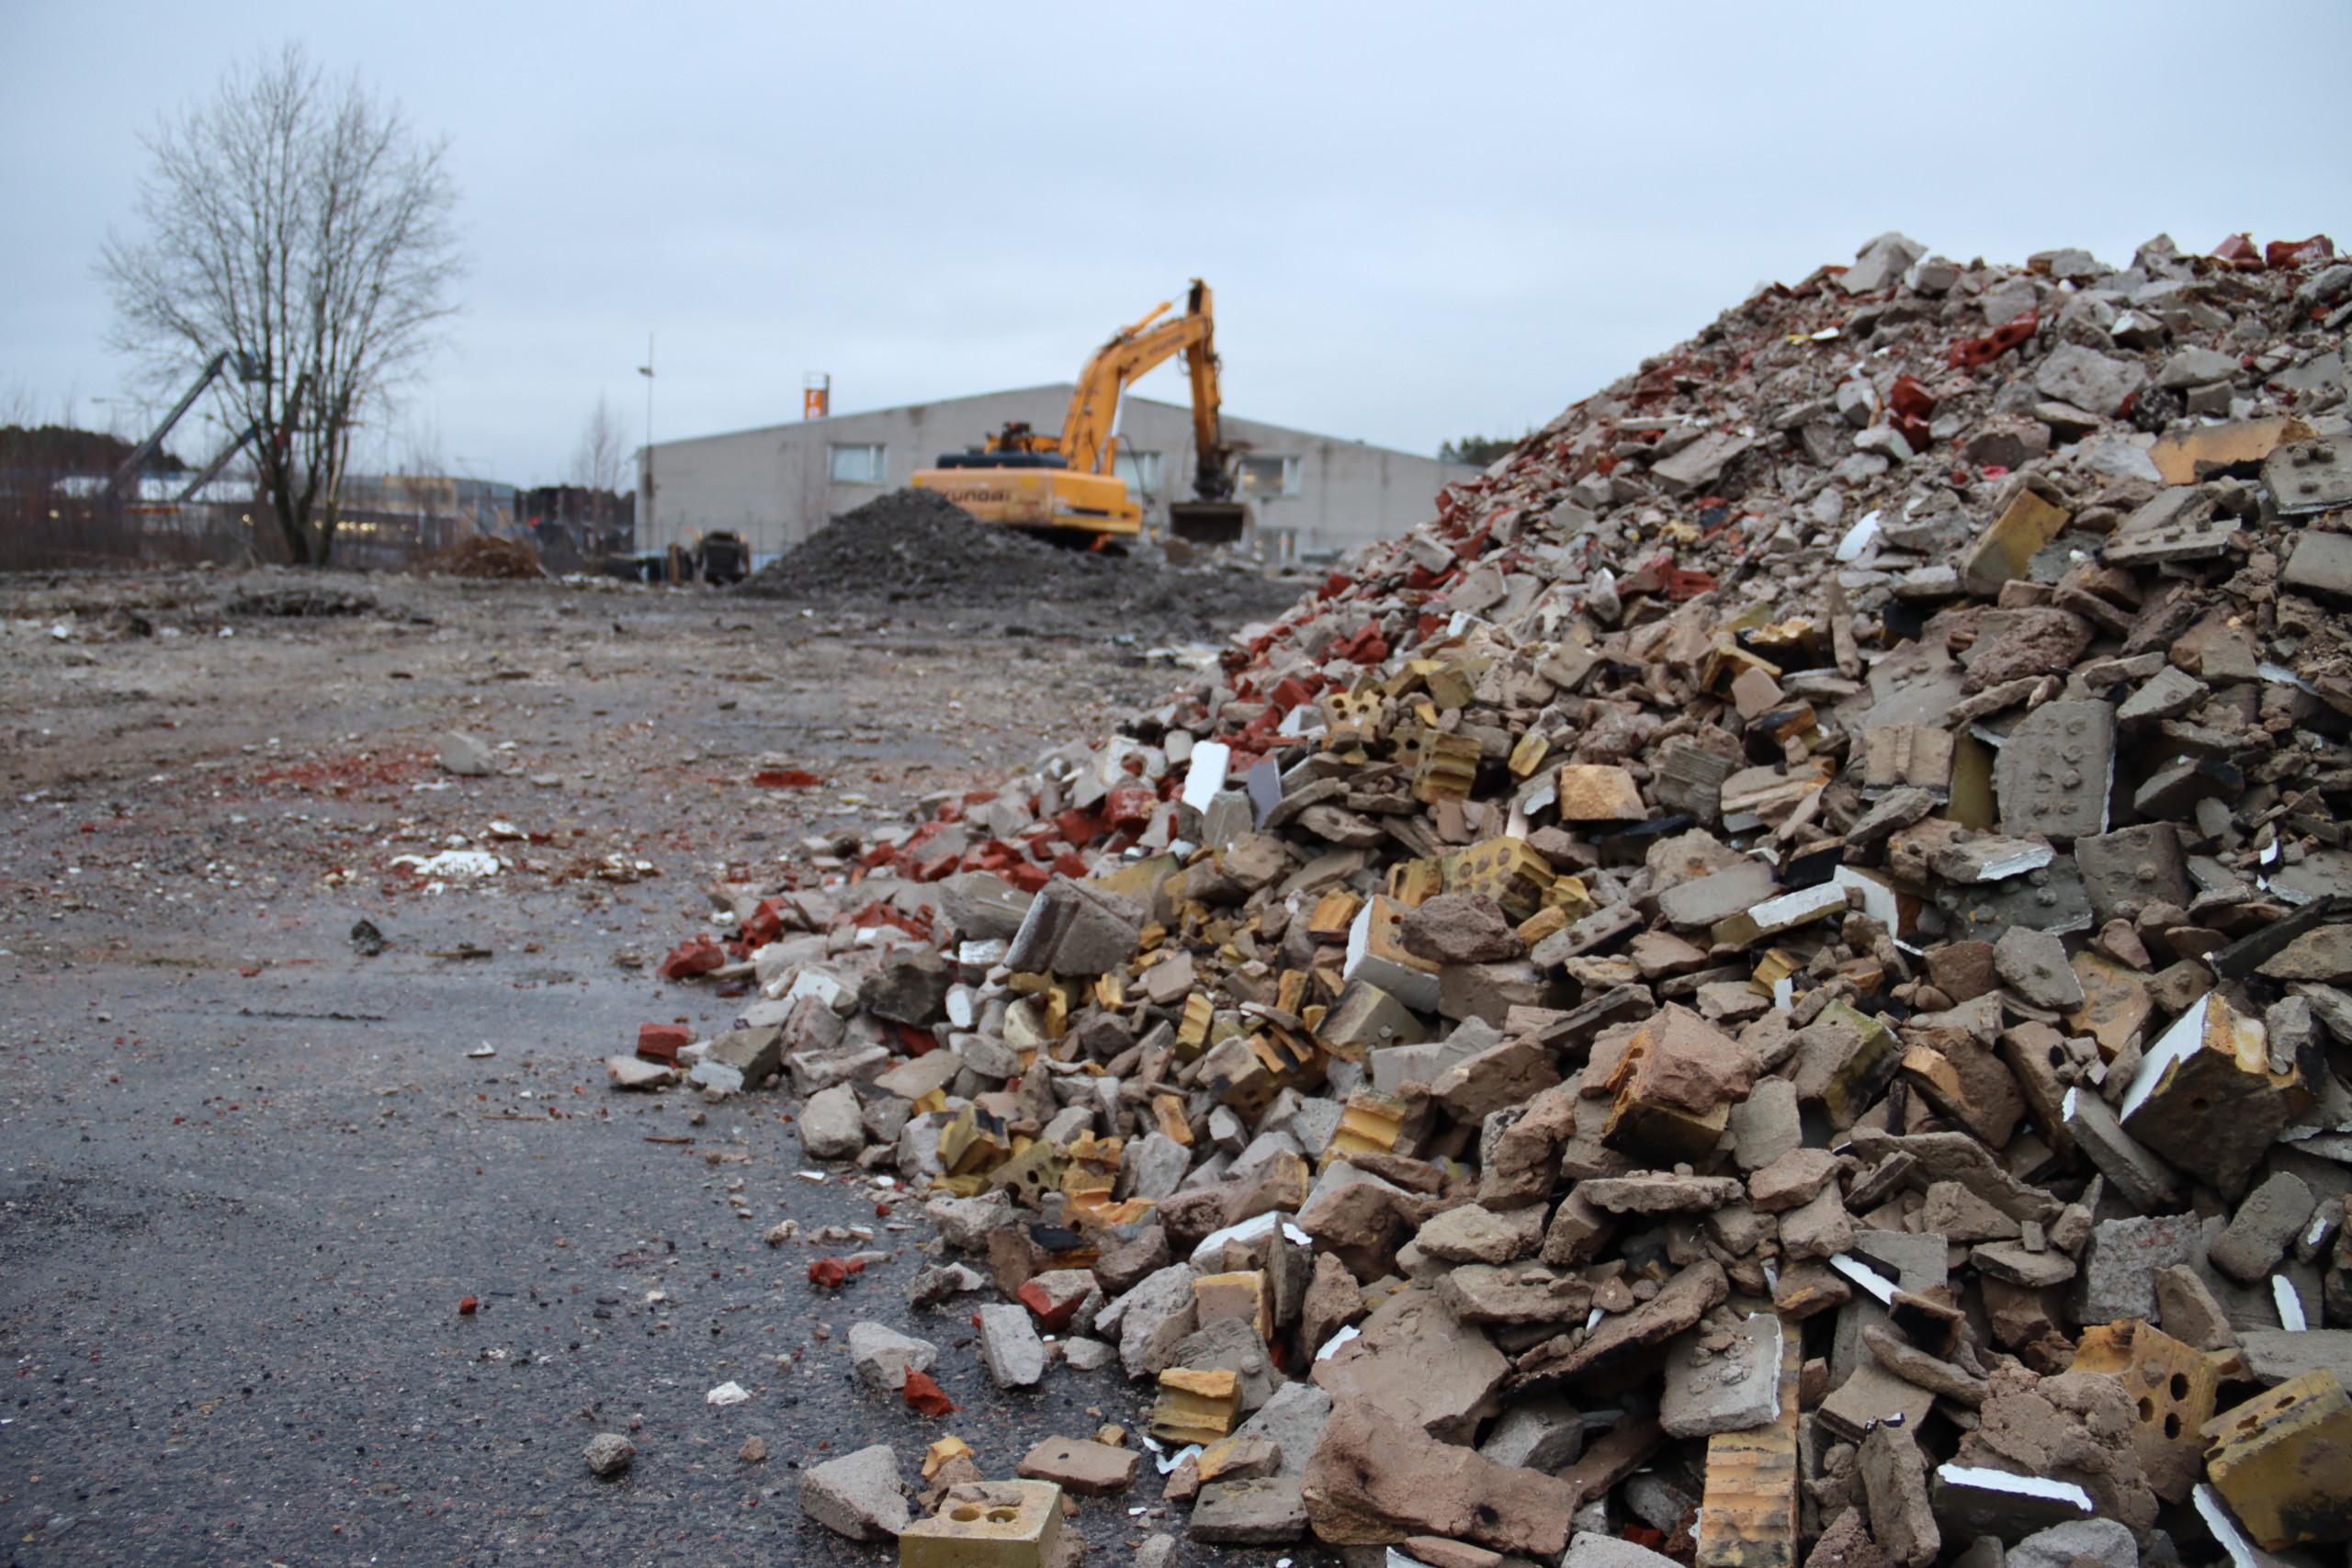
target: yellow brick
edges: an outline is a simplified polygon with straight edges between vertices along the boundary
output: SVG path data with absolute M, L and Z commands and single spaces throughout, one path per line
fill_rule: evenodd
M 1443 891 L 1443 874 L 1438 859 L 1417 858 L 1398 863 L 1390 868 L 1386 896 L 1392 901 L 1408 908 L 1416 908 Z
M 950 1460 L 961 1456 L 970 1457 L 974 1451 L 965 1440 L 951 1434 L 935 1441 L 927 1447 L 921 1472 L 927 1479 L 936 1474 L 939 1469 Z
M 1163 1093 L 1153 1097 L 1152 1107 L 1159 1132 L 1182 1145 L 1189 1146 L 1193 1144 L 1193 1135 L 1185 1116 L 1185 1101 L 1182 1096 L 1171 1093 Z
M 1408 1110 L 1407 1103 L 1397 1097 L 1370 1089 L 1361 1089 L 1350 1095 L 1325 1156 L 1327 1162 L 1348 1159 L 1363 1153 L 1394 1153 Z
M 1569 764 L 1559 769 L 1555 776 L 1559 818 L 1564 822 L 1639 820 L 1648 815 L 1636 783 L 1624 768 L 1601 764 Z
M 1275 1006 L 1279 1010 L 1295 1015 L 1299 1010 L 1308 976 L 1305 970 L 1290 970 L 1283 972 L 1278 981 Z
M 1425 737 L 1419 764 L 1416 771 L 1412 795 L 1425 804 L 1446 798 L 1465 800 L 1473 791 L 1481 754 L 1478 743 L 1471 738 L 1432 731 Z
M 1958 566 L 1963 583 L 1972 592 L 1987 596 L 1997 594 L 2004 582 L 2025 575 L 2031 558 L 2055 538 L 2070 520 L 2070 513 L 2030 491 L 2021 491 L 2004 513 L 1962 555 Z
M 1231 1371 L 1170 1368 L 1159 1374 L 1159 1393 L 1151 1418 L 1151 1434 L 1163 1441 L 1179 1445 L 1212 1442 L 1229 1435 L 1238 1416 L 1240 1391 L 1238 1376 Z
M 1573 923 L 1569 916 L 1558 906 L 1548 903 L 1516 927 L 1516 933 L 1531 948 L 1545 938 Z
M 1317 699 L 1326 725 L 1324 750 L 1340 751 L 1372 744 L 1379 739 L 1384 705 L 1379 693 L 1374 691 L 1357 694 L 1340 692 L 1327 692 Z
M 1046 1568 L 1058 1559 L 1062 1524 L 1062 1489 L 1052 1482 L 1013 1481 L 986 1483 L 951 1488 L 935 1517 L 910 1523 L 899 1537 L 899 1568 Z
M 1326 893 L 1318 901 L 1308 920 L 1309 933 L 1325 942 L 1344 942 L 1353 919 L 1363 901 L 1359 894 L 1341 888 Z
M 1179 1043 L 1196 1052 L 1205 1045 L 1214 1014 L 1214 1002 L 1206 993 L 1195 992 L 1186 998 L 1177 1033 Z
M 2207 1423 L 2204 1434 L 2213 1441 L 2206 1455 L 2208 1476 L 2257 1545 L 2269 1552 L 2309 1542 L 2340 1540 L 2352 1534 L 2352 1399 L 2333 1373 L 2323 1367 L 2284 1382 Z
M 1513 922 L 1529 919 L 1540 907 L 1556 877 L 1549 863 L 1522 840 L 1498 835 L 1442 858 L 1440 867 L 1445 891 L 1450 894 L 1483 894 L 1494 899 Z
M 1555 874 L 1545 899 L 1548 907 L 1557 908 L 1565 918 L 1565 924 L 1575 924 L 1596 911 L 1599 907 L 1582 878 L 1575 875 Z
M 1012 1145 L 1001 1121 L 971 1103 L 940 1134 L 940 1151 L 943 1166 L 949 1176 L 983 1176 L 1011 1156 Z
M 2095 1371 L 2118 1378 L 2135 1408 L 2134 1445 L 2150 1484 L 2169 1502 L 2181 1503 L 2202 1475 L 2202 1428 L 2214 1416 L 2221 1377 L 2218 1359 L 2136 1319 L 2084 1328 L 2073 1366 L 2075 1371 Z

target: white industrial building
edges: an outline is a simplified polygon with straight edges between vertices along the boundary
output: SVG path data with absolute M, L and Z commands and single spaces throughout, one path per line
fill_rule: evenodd
M 638 547 L 650 553 L 723 529 L 744 536 L 757 561 L 779 554 L 839 514 L 900 486 L 944 454 L 979 447 L 985 436 L 1017 420 L 1046 433 L 1060 429 L 1073 386 L 1066 382 L 654 444 L 650 450 L 650 505 L 638 509 Z M 1442 486 L 1476 471 L 1462 465 L 1227 414 L 1221 421 L 1224 437 L 1238 453 L 1239 498 L 1250 502 L 1258 547 L 1270 558 L 1286 559 L 1395 536 L 1434 514 L 1433 500 Z M 1143 508 L 1147 534 L 1165 536 L 1169 503 L 1191 499 L 1193 454 L 1192 414 L 1183 405 L 1129 396 L 1123 403 L 1119 468 Z

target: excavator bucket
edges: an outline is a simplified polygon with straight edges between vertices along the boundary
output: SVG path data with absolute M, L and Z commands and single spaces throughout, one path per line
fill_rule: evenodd
M 1170 513 L 1171 535 L 1193 544 L 1212 545 L 1240 542 L 1246 535 L 1249 518 L 1247 503 L 1239 502 L 1196 502 L 1170 503 Z

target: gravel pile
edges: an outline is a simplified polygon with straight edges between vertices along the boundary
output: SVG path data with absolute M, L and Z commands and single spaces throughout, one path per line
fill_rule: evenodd
M 985 524 L 933 492 L 905 488 L 834 518 L 790 552 L 752 575 L 739 592 L 825 607 L 952 613 L 967 619 L 999 620 L 1008 628 L 1045 632 L 1114 630 L 1150 641 L 1221 637 L 1241 623 L 1274 615 L 1294 602 L 1302 584 L 1271 580 L 1252 570 L 1220 567 L 1177 570 L 1148 558 L 1063 548 L 1016 529 Z

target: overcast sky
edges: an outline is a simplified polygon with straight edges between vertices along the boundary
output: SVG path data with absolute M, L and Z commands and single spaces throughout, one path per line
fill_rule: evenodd
M 2117 264 L 2159 231 L 2201 251 L 2231 232 L 2352 240 L 2352 6 L 2338 0 L 1808 4 L 1439 4 L 937 5 L 316 4 L 0 3 L 0 416 L 129 424 L 128 366 L 104 347 L 110 307 L 90 267 L 108 227 L 125 227 L 158 115 L 209 95 L 224 68 L 299 38 L 333 71 L 354 69 L 450 146 L 472 266 L 449 344 L 382 437 L 401 454 L 436 450 L 455 470 L 527 484 L 562 481 L 600 393 L 642 438 L 647 333 L 657 334 L 657 440 L 795 419 L 804 371 L 830 371 L 839 412 L 1070 378 L 1091 347 L 1196 275 L 1216 288 L 1228 406 L 1248 416 L 1426 453 L 1453 435 L 1519 433 L 1687 335 L 1764 279 L 1793 280 L 1893 228 L 1962 261 L 2079 244 Z M 1140 389 L 1181 401 L 1172 366 Z

